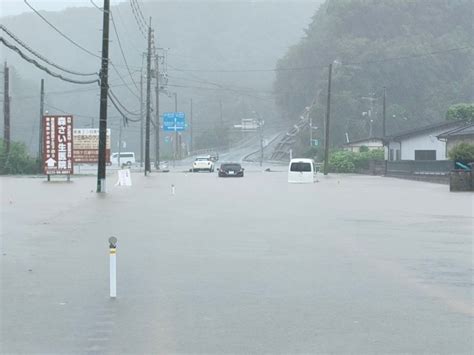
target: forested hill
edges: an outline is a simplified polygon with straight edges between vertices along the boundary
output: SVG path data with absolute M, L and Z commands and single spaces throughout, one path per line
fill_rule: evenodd
M 304 38 L 290 49 L 277 64 L 280 69 L 274 86 L 278 96 L 278 107 L 289 120 L 294 120 L 319 92 L 318 103 L 312 114 L 319 123 L 324 115 L 329 63 L 334 61 L 332 97 L 333 109 L 332 133 L 335 144 L 343 142 L 346 131 L 353 138 L 363 138 L 368 136 L 372 118 L 374 135 L 381 135 L 382 99 L 383 86 L 387 91 L 387 124 L 389 133 L 443 120 L 450 104 L 473 101 L 473 0 L 327 0 L 314 15 Z M 362 113 L 371 109 L 376 112 L 370 118 Z
M 244 72 L 248 69 L 261 68 L 274 68 L 281 53 L 304 35 L 303 29 L 307 26 L 320 1 L 244 1 L 222 0 L 190 1 L 139 1 L 146 21 L 151 16 L 158 47 L 168 48 L 169 92 L 178 92 L 179 109 L 189 113 L 190 99 L 193 98 L 196 143 L 207 144 L 207 137 L 220 119 L 220 103 L 222 102 L 222 119 L 227 128 L 250 115 L 253 110 L 260 112 L 269 122 L 274 117 L 274 98 L 270 95 L 275 72 Z M 0 49 L 0 60 L 7 60 L 11 69 L 12 123 L 12 138 L 27 143 L 32 150 L 36 147 L 39 105 L 39 79 L 46 78 L 46 108 L 51 113 L 61 113 L 58 109 L 74 114 L 76 127 L 98 126 L 98 84 L 88 86 L 65 83 L 49 76 L 23 60 L 14 52 L 3 46 Z M 70 43 L 25 5 L 25 10 L 30 12 L 15 16 L 1 18 L 0 22 L 32 48 L 52 61 L 66 68 L 83 73 L 98 72 L 100 65 L 101 45 L 102 12 L 94 7 L 70 8 L 60 12 L 40 11 L 42 15 L 63 33 L 93 54 L 87 53 Z M 139 87 L 140 70 L 144 64 L 142 55 L 148 44 L 139 29 L 130 1 L 121 2 L 111 1 L 114 22 L 110 26 L 110 57 L 116 68 L 110 68 L 110 84 L 123 104 L 133 112 L 138 111 L 138 91 L 125 66 L 120 49 L 120 43 L 135 81 Z M 131 124 L 123 133 L 130 149 L 138 151 L 138 124 Z M 121 118 L 111 107 L 109 125 L 113 129 L 112 139 L 116 141 Z M 174 109 L 173 98 L 162 94 L 161 112 Z M 6 34 L 2 33 L 4 37 L 13 42 Z M 85 78 L 69 75 L 80 80 Z M 103 1 L 95 1 L 98 6 Z

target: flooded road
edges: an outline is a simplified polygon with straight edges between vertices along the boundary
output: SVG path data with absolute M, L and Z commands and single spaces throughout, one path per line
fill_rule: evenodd
M 448 193 L 448 186 L 378 177 L 329 175 L 310 185 L 289 185 L 284 166 L 277 172 L 265 172 L 249 167 L 244 178 L 217 178 L 217 174 L 170 172 L 150 175 L 133 174 L 133 187 L 114 187 L 115 176 L 109 175 L 106 195 L 95 194 L 95 176 L 75 177 L 71 183 L 46 183 L 40 178 L 1 178 L 1 353 L 8 353 L 284 353 L 388 353 L 471 353 L 473 344 L 473 243 L 473 196 L 469 193 Z M 108 298 L 108 237 L 118 237 L 118 296 L 115 301 Z

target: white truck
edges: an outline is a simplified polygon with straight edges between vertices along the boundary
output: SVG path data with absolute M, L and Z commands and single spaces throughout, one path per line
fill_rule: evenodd
M 211 155 L 206 155 L 208 156 L 199 156 L 195 158 L 195 160 L 192 165 L 192 172 L 206 171 L 213 172 L 214 172 L 215 166 L 214 162 L 211 159 Z

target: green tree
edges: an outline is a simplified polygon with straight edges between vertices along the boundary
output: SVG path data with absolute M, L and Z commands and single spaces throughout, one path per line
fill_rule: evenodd
M 6 152 L 3 140 L 0 139 L 0 175 L 31 174 L 38 173 L 38 164 L 36 160 L 29 156 L 27 150 L 26 146 L 22 143 L 16 142 L 11 142 L 10 147 L 9 153 Z
M 317 96 L 316 125 L 323 127 L 329 64 L 336 60 L 339 64 L 333 64 L 332 94 L 331 143 L 338 146 L 344 143 L 344 133 L 349 132 L 351 139 L 366 138 L 368 134 L 369 119 L 373 119 L 373 135 L 380 135 L 382 127 L 382 101 L 383 87 L 387 87 L 387 133 L 392 134 L 400 130 L 418 127 L 443 120 L 446 113 L 446 108 L 456 102 L 473 102 L 472 78 L 474 74 L 472 42 L 472 15 L 474 4 L 471 0 L 444 1 L 440 0 L 327 0 L 316 12 L 304 38 L 285 53 L 276 65 L 278 69 L 274 88 L 280 113 L 293 122 L 305 108 Z M 361 115 L 370 108 L 371 102 L 364 97 L 375 98 L 371 117 Z M 384 58 L 400 58 L 385 61 Z
M 446 114 L 446 119 L 449 120 L 459 120 L 463 121 L 474 122 L 474 103 L 470 104 L 469 104 L 459 103 L 461 104 L 457 104 L 450 106 Z

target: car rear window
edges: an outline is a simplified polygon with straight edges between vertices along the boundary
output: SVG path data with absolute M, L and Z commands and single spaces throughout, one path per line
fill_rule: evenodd
M 311 163 L 301 162 L 295 162 L 291 164 L 290 171 L 295 172 L 311 172 Z
M 234 170 L 236 171 L 241 169 L 241 166 L 238 164 L 225 164 L 221 165 L 222 170 L 223 169 L 230 170 Z

